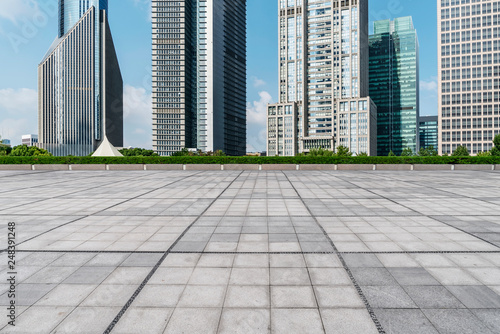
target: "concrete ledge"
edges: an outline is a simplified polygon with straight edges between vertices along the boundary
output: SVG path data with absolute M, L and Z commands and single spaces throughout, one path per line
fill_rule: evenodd
M 337 170 L 337 165 L 333 164 L 303 164 L 299 166 L 299 170 L 310 171 L 332 171 Z
M 36 164 L 34 165 L 33 166 L 33 170 L 41 170 L 64 171 L 68 171 L 69 169 L 69 165 L 64 164 Z
M 262 166 L 262 170 L 285 170 L 297 170 L 297 165 L 293 164 L 263 164 Z
M 376 170 L 379 171 L 408 171 L 412 170 L 412 165 L 408 164 L 377 164 L 376 166 Z
M 31 165 L 21 164 L 14 164 L 4 165 L 0 164 L 0 170 L 32 170 L 32 166 Z
M 442 170 L 451 171 L 452 169 L 452 165 L 444 164 L 415 164 L 414 167 L 414 171 L 427 171 Z
M 106 165 L 104 164 L 78 164 L 76 165 L 70 165 L 70 170 L 75 171 L 89 171 L 102 170 L 106 170 Z
M 181 164 L 146 164 L 146 170 L 183 170 L 183 165 Z
M 456 165 L 455 166 L 455 170 L 460 171 L 492 171 L 493 169 L 493 165 L 470 165 L 462 164 L 458 164 Z
M 259 170 L 259 165 L 257 164 L 228 164 L 224 165 L 224 170 L 246 171 L 247 170 Z
M 186 164 L 185 166 L 185 170 L 190 171 L 221 171 L 221 165 L 219 164 Z
M 495 171 L 500 171 L 500 165 L 495 165 Z
M 374 166 L 375 165 L 369 164 L 339 164 L 337 170 L 352 171 L 364 171 L 373 170 Z
M 127 171 L 144 170 L 144 165 L 142 164 L 111 164 L 109 165 L 105 165 L 108 167 L 105 169 L 113 171 Z

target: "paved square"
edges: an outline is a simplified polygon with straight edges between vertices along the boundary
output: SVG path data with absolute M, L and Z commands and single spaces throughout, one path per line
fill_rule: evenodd
M 434 171 L 425 172 L 259 171 L 0 171 L 0 212 L 2 261 L 0 267 L 1 333 L 338 333 L 342 334 L 399 333 L 457 333 L 492 334 L 500 332 L 500 172 Z M 16 327 L 7 325 L 7 307 L 10 303 L 6 252 L 9 222 L 16 222 Z

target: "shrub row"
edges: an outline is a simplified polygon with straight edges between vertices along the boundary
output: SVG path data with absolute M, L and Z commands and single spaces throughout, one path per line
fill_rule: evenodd
M 309 157 L 228 157 L 188 157 L 184 156 L 178 157 L 75 157 L 48 157 L 44 156 L 38 157 L 22 157 L 0 156 L 0 164 L 500 164 L 500 157 L 493 156 L 485 157 L 455 157 L 451 156 L 447 157 L 436 156 L 432 157 L 421 157 L 417 156 L 409 157 Z

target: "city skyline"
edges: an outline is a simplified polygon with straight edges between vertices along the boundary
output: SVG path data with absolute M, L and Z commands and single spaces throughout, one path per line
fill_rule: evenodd
M 22 1 L 9 1 L 6 6 L 0 10 L 0 43 L 11 46 L 6 51 L 6 60 L 1 68 L 0 77 L 9 79 L 0 80 L 0 130 L 4 138 L 11 139 L 14 145 L 20 143 L 22 134 L 36 132 L 36 66 L 46 50 L 46 45 L 52 42 L 57 25 L 46 6 L 50 1 L 39 0 L 39 11 L 25 6 Z M 125 0 L 119 6 L 113 7 L 113 14 L 110 19 L 124 79 L 125 97 L 125 146 L 151 147 L 151 113 L 150 83 L 151 59 L 151 44 L 150 33 L 151 29 L 149 0 Z M 265 150 L 265 108 L 267 103 L 278 102 L 277 21 L 277 1 L 254 0 L 248 2 L 248 67 L 247 80 L 248 150 Z M 437 83 L 435 78 L 437 71 L 437 24 L 429 24 L 427 18 L 436 16 L 436 2 L 432 0 L 426 10 L 422 9 L 421 2 L 409 1 L 386 4 L 370 1 L 370 31 L 375 20 L 386 19 L 409 15 L 414 16 L 415 26 L 420 35 L 422 71 L 421 69 L 422 104 L 422 115 L 437 114 Z M 38 22 L 32 36 L 22 40 L 24 22 L 39 12 L 47 16 L 47 22 Z M 12 36 L 17 35 L 22 37 L 16 44 L 11 44 Z M 130 35 L 130 27 L 134 27 L 135 33 Z M 31 102 L 31 95 L 35 95 L 35 104 Z M 35 118 L 33 123 L 29 117 Z

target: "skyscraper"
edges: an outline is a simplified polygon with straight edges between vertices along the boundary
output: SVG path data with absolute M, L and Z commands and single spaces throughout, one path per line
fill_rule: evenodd
M 437 151 L 438 141 L 438 116 L 424 116 L 419 118 L 420 146 L 422 148 L 428 148 L 432 146 Z
M 220 150 L 230 155 L 244 155 L 246 151 L 246 0 L 153 0 L 153 32 L 153 148 L 159 155 L 166 156 L 186 148 L 196 148 L 206 152 Z
M 376 155 L 376 106 L 368 96 L 368 0 L 279 0 L 279 74 L 280 90 L 279 103 L 268 106 L 267 141 L 268 155 L 293 155 L 317 148 L 334 150 L 339 146 L 348 147 L 354 154 L 365 153 Z
M 123 147 L 123 82 L 108 22 L 108 9 L 107 0 L 59 0 L 59 24 L 58 35 L 38 67 L 39 115 L 39 146 L 46 149 L 55 155 L 73 155 L 78 156 L 87 155 L 95 151 L 106 135 L 114 146 Z
M 500 2 L 488 0 L 479 1 L 437 0 L 438 6 L 438 36 L 439 112 L 439 154 L 449 154 L 455 151 L 458 145 L 466 146 L 472 154 L 490 150 L 494 136 L 500 132 Z
M 399 156 L 405 148 L 410 148 L 415 153 L 419 150 L 418 131 L 419 107 L 419 46 L 417 34 L 411 17 L 401 17 L 392 21 L 388 20 L 376 21 L 374 25 L 374 33 L 370 37 L 370 96 L 377 106 L 377 121 L 378 125 L 377 138 L 377 152 L 379 156 L 387 156 L 391 150 Z

